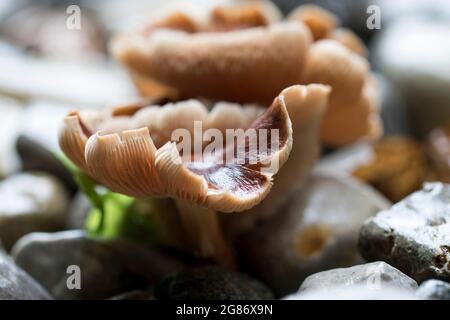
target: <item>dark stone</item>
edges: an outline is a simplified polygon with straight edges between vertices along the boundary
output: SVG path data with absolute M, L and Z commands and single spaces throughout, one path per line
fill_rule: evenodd
M 422 283 L 419 287 L 416 292 L 416 296 L 421 299 L 442 300 L 450 300 L 450 283 L 445 282 L 438 280 L 428 280 Z
M 40 144 L 29 137 L 22 135 L 18 138 L 16 145 L 17 151 L 22 161 L 22 166 L 25 171 L 41 171 L 49 173 L 59 178 L 64 184 L 70 193 L 74 194 L 78 188 L 76 183 L 73 178 L 72 175 L 65 167 L 50 151 Z
M 184 266 L 174 259 L 155 249 L 142 246 L 136 243 L 124 240 L 105 240 L 88 237 L 83 231 L 76 230 L 53 233 L 32 233 L 19 240 L 12 251 L 18 265 L 24 269 L 35 278 L 58 299 L 104 299 L 128 291 L 145 289 L 152 286 L 166 274 L 179 270 Z M 81 275 L 81 289 L 67 289 L 68 277 L 73 273 L 67 274 L 67 268 L 72 265 L 79 266 Z
M 0 300 L 48 300 L 52 299 L 49 293 L 39 284 L 24 271 L 14 263 L 15 262 L 0 249 Z
M 183 271 L 168 276 L 159 283 L 155 289 L 155 295 L 157 299 L 176 300 L 247 300 L 272 299 L 273 295 L 267 287 L 258 281 L 240 273 L 225 270 L 219 267 L 211 266 L 205 266 Z
M 366 221 L 361 229 L 359 241 L 359 249 L 363 257 L 368 261 L 383 260 L 420 282 L 432 278 L 450 281 L 450 213 L 449 209 L 450 195 L 450 185 L 439 183 L 426 183 L 422 190 L 414 193 L 387 210 L 381 212 Z
M 65 185 L 72 195 L 77 190 L 77 186 L 71 174 L 59 160 L 55 157 L 55 153 L 61 153 L 58 143 L 58 129 L 63 122 L 63 118 L 71 108 L 64 105 L 57 105 L 50 103 L 34 103 L 29 106 L 24 113 L 23 118 L 23 122 L 28 124 L 20 132 L 19 136 L 16 143 L 16 148 L 21 159 L 24 170 L 35 170 L 49 173 L 59 178 Z
M 47 174 L 41 173 L 20 173 L 9 177 L 0 183 L 0 236 L 6 249 L 9 250 L 16 241 L 25 234 L 33 232 L 43 232 L 58 231 L 64 228 L 67 212 L 68 202 L 69 202 L 67 193 L 63 185 L 55 178 Z

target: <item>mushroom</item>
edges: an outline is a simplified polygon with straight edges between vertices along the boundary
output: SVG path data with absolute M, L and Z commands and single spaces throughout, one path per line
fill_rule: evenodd
M 261 202 L 269 193 L 273 177 L 288 158 L 292 145 L 292 129 L 288 109 L 295 113 L 301 96 L 295 93 L 302 90 L 300 86 L 294 86 L 283 91 L 266 111 L 251 121 L 259 112 L 252 106 L 238 108 L 229 104 L 221 104 L 208 113 L 205 105 L 196 100 L 188 100 L 160 107 L 154 106 L 136 108 L 128 114 L 122 110 L 111 114 L 93 114 L 85 116 L 85 112 L 77 111 L 70 113 L 65 119 L 59 138 L 61 149 L 77 166 L 93 179 L 113 191 L 140 198 L 155 197 L 167 197 L 175 199 L 180 216 L 194 248 L 203 256 L 214 256 L 223 263 L 229 261 L 230 253 L 222 234 L 215 211 L 236 212 L 247 210 Z M 234 136 L 218 147 L 216 152 L 204 155 L 207 146 L 201 145 L 199 150 L 179 150 L 175 141 L 180 138 L 173 135 L 175 129 L 181 128 L 190 133 L 196 134 L 195 120 L 207 127 L 214 129 L 226 118 L 235 117 L 236 122 L 254 131 L 256 135 Z M 270 139 L 262 140 L 263 134 L 268 134 Z M 238 149 L 240 141 L 245 148 Z M 251 149 L 255 141 L 258 148 Z
M 334 30 L 329 34 L 328 38 L 335 40 L 343 45 L 353 52 L 361 56 L 366 57 L 368 56 L 368 51 L 361 39 L 352 31 L 349 29 L 343 28 L 339 28 Z
M 346 28 L 337 28 L 341 23 L 336 15 L 328 11 L 317 6 L 308 4 L 300 6 L 293 10 L 288 16 L 288 20 L 295 21 L 305 24 L 310 30 L 313 35 L 314 41 L 325 39 L 331 39 L 335 40 L 354 52 L 362 56 L 367 56 L 367 50 L 361 39 L 352 31 Z
M 165 17 L 165 23 L 152 23 L 149 31 L 116 36 L 111 47 L 114 55 L 130 69 L 141 92 L 152 95 L 173 97 L 177 94 L 187 97 L 204 97 L 216 100 L 234 101 L 239 103 L 252 102 L 265 104 L 284 87 L 294 84 L 322 83 L 332 87 L 329 107 L 322 125 L 321 139 L 327 146 L 336 147 L 353 143 L 361 139 L 374 140 L 382 134 L 382 127 L 378 114 L 377 87 L 369 72 L 370 67 L 366 58 L 366 49 L 361 40 L 349 30 L 336 27 L 341 23 L 332 13 L 312 5 L 302 6 L 293 11 L 288 18 L 289 22 L 276 22 L 280 19 L 274 10 L 263 9 L 258 1 L 245 5 L 218 7 L 212 10 L 206 22 L 196 22 L 191 18 L 191 23 L 185 22 L 189 19 L 186 14 L 182 20 L 179 15 Z M 312 39 L 317 41 L 311 44 Z
M 298 21 L 303 23 L 312 31 L 313 37 L 315 41 L 323 39 L 327 37 L 340 23 L 338 17 L 330 12 L 319 7 L 314 5 L 303 5 L 298 7 L 291 12 L 288 17 L 289 20 Z
M 262 1 L 254 0 L 232 5 L 220 5 L 216 7 L 211 11 L 208 22 L 208 28 L 213 31 L 225 31 L 255 27 L 265 26 L 280 21 L 282 18 L 282 14 L 276 6 L 271 1 Z
M 369 72 L 368 62 L 362 57 L 354 53 L 334 40 L 326 39 L 314 43 L 308 53 L 302 83 L 319 83 L 331 85 L 332 89 L 328 111 L 324 118 L 321 130 L 321 137 L 323 142 L 331 146 L 339 146 L 353 143 L 362 138 L 371 139 L 378 138 L 382 132 L 382 125 L 378 113 L 378 90 L 376 81 Z
M 332 147 L 336 147 L 353 143 L 362 138 L 373 140 L 379 137 L 382 132 L 382 126 L 378 114 L 378 90 L 375 81 L 369 72 L 369 64 L 366 59 L 367 51 L 362 41 L 350 30 L 343 28 L 335 29 L 340 23 L 337 17 L 330 12 L 313 5 L 305 5 L 297 8 L 287 17 L 291 21 L 296 21 L 300 24 L 306 24 L 314 36 L 315 42 L 310 47 L 301 80 L 302 84 L 315 83 L 329 84 L 332 88 L 330 99 L 330 105 L 323 122 L 321 136 L 323 142 Z
M 141 92 L 152 93 L 152 86 L 146 86 L 143 80 L 150 79 L 162 86 L 176 90 L 182 96 L 194 98 L 199 96 L 215 100 L 222 100 L 243 103 L 247 102 L 268 105 L 281 90 L 291 85 L 298 84 L 308 48 L 311 42 L 311 34 L 306 26 L 292 22 L 272 23 L 278 19 L 275 9 L 268 10 L 265 6 L 252 3 L 235 7 L 218 7 L 212 11 L 207 22 L 198 22 L 186 15 L 174 17 L 175 13 L 166 17 L 165 23 L 154 22 L 143 29 L 126 34 L 120 34 L 114 37 L 110 47 L 114 56 L 139 78 L 138 86 Z M 162 94 L 159 89 L 155 94 Z

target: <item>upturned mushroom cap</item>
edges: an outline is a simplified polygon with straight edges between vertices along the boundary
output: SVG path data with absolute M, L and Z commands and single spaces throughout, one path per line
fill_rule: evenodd
M 258 205 L 238 216 L 223 216 L 223 224 L 227 233 L 233 235 L 241 233 L 247 230 L 257 222 L 268 218 L 277 213 L 285 204 L 287 199 L 297 192 L 302 186 L 304 182 L 310 174 L 314 165 L 319 157 L 321 148 L 320 135 L 321 122 L 328 106 L 328 102 L 331 88 L 329 86 L 317 84 L 313 84 L 305 86 L 298 85 L 288 88 L 281 93 L 284 97 L 289 115 L 292 122 L 293 138 L 293 143 L 291 152 L 289 158 L 282 168 L 277 172 L 276 182 L 267 197 Z
M 186 97 L 203 97 L 212 99 L 239 102 L 253 102 L 267 105 L 280 91 L 288 86 L 299 83 L 301 73 L 311 38 L 309 30 L 303 25 L 296 23 L 280 23 L 269 26 L 224 32 L 210 32 L 190 33 L 172 30 L 156 31 L 147 36 L 138 32 L 126 35 L 119 35 L 114 38 L 111 47 L 113 55 L 133 72 L 176 90 Z
M 228 141 L 212 155 L 199 159 L 191 154 L 181 154 L 178 150 L 175 142 L 168 140 L 169 132 L 175 128 L 185 128 L 191 131 L 193 121 L 202 121 L 206 127 L 214 127 L 223 117 L 218 117 L 216 113 L 226 114 L 230 117 L 235 117 L 245 124 L 256 112 L 249 112 L 249 108 L 238 108 L 223 104 L 208 114 L 206 107 L 197 101 L 192 100 L 161 107 L 150 107 L 141 109 L 131 116 L 111 117 L 95 117 L 85 120 L 80 112 L 73 112 L 66 117 L 59 139 L 61 148 L 70 159 L 90 176 L 113 191 L 136 197 L 173 197 L 219 211 L 228 212 L 241 211 L 251 208 L 262 200 L 270 190 L 273 176 L 288 158 L 292 145 L 292 130 L 288 112 L 291 104 L 297 102 L 289 98 L 290 91 L 299 89 L 295 86 L 282 92 L 268 109 L 251 123 L 248 128 L 256 131 L 258 137 L 262 130 L 279 130 L 275 148 L 273 142 L 268 139 L 266 152 L 260 152 L 261 148 L 254 150 L 250 148 L 251 137 L 238 138 L 232 141 L 243 139 L 245 154 L 244 161 L 239 162 L 236 157 L 222 161 L 231 148 L 236 148 L 235 144 L 230 146 Z M 235 156 L 237 149 L 231 149 L 231 154 Z
M 200 122 L 203 130 L 215 128 L 225 135 L 227 129 L 248 128 L 256 118 L 264 112 L 265 108 L 255 105 L 241 105 L 233 103 L 223 102 L 216 102 L 210 111 L 203 103 L 197 100 L 191 99 L 172 103 L 167 103 L 162 107 L 156 104 L 132 105 L 120 106 L 104 112 L 102 121 L 96 124 L 96 129 L 104 134 L 115 133 L 121 133 L 122 131 L 147 127 L 150 135 L 156 147 L 159 148 L 169 141 L 174 131 L 180 128 L 188 130 L 190 134 L 194 134 L 194 121 Z

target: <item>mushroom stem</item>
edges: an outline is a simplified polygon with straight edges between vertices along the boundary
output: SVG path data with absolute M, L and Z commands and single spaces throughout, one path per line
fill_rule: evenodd
M 105 215 L 103 211 L 104 210 L 100 210 L 99 219 L 99 221 L 96 227 L 97 234 L 101 234 L 104 228 L 104 225 Z
M 217 263 L 234 269 L 235 263 L 235 259 L 231 248 L 224 238 L 218 219 L 217 212 L 213 210 L 195 205 L 183 200 L 176 199 L 175 201 L 178 211 L 181 223 L 183 225 L 189 246 L 194 250 L 195 254 L 203 258 L 213 258 Z

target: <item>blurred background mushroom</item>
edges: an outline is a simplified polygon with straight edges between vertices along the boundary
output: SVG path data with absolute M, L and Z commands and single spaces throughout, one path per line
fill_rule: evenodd
M 213 9 L 210 16 L 198 21 L 192 16 L 175 13 L 146 24 L 139 29 L 116 36 L 111 43 L 112 54 L 137 77 L 137 87 L 155 95 L 165 94 L 193 97 L 201 96 L 209 99 L 268 104 L 274 95 L 287 86 L 300 83 L 318 83 L 330 85 L 332 89 L 329 107 L 323 120 L 321 137 L 323 142 L 334 147 L 353 143 L 363 138 L 374 139 L 382 135 L 382 125 L 378 116 L 379 102 L 376 80 L 370 75 L 370 67 L 365 57 L 366 48 L 359 38 L 349 30 L 336 28 L 340 25 L 339 18 L 321 8 L 310 5 L 300 6 L 289 15 L 285 22 L 271 16 L 280 16 L 268 10 L 265 2 L 242 3 Z M 215 22 L 220 11 L 223 20 L 221 28 L 217 28 Z M 290 50 L 280 50 L 288 46 Z M 225 22 L 231 26 L 225 27 Z
M 300 73 L 304 63 L 304 58 L 310 42 L 310 36 L 306 28 L 290 23 L 281 23 L 262 28 L 252 28 L 222 32 L 197 32 L 192 34 L 175 29 L 162 31 L 154 30 L 148 35 L 137 32 L 127 35 L 121 35 L 113 39 L 112 52 L 119 60 L 134 72 L 147 77 L 174 89 L 182 96 L 193 97 L 201 96 L 209 99 L 235 102 L 268 104 L 282 89 L 300 82 Z M 282 50 L 289 46 L 289 50 Z

